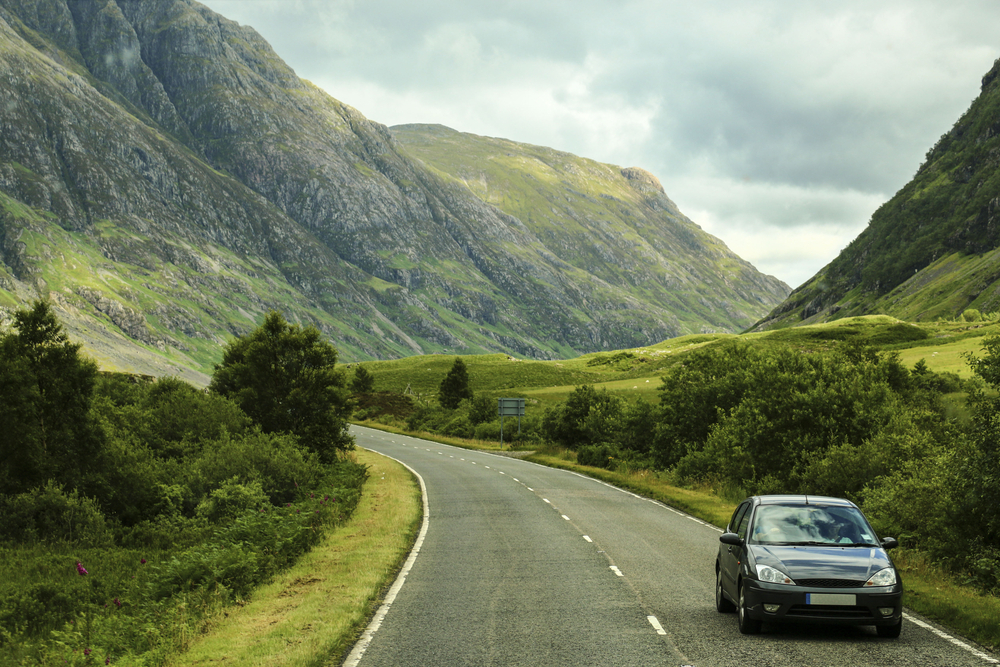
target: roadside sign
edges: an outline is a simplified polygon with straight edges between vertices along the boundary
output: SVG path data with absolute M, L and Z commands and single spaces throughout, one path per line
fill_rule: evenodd
M 503 444 L 503 419 L 505 416 L 518 417 L 518 434 L 520 434 L 520 419 L 525 413 L 525 399 L 521 398 L 498 398 L 498 413 L 500 417 L 501 433 L 501 448 Z
M 524 416 L 525 412 L 525 399 L 521 398 L 498 398 L 498 413 L 500 417 L 509 416 Z

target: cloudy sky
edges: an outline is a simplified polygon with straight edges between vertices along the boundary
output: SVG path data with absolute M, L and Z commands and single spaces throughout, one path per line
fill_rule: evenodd
M 800 0 L 757 0 L 751 3 L 716 0 L 492 0 L 200 0 L 214 10 L 261 33 L 297 73 L 381 124 L 440 123 L 461 131 L 548 146 L 611 164 L 642 167 L 656 175 L 683 212 L 759 269 L 796 287 L 812 276 L 863 230 L 875 209 L 910 180 L 937 139 L 950 128 L 978 94 L 982 77 L 1000 55 L 1000 3 L 995 0 L 939 0 L 804 2 Z

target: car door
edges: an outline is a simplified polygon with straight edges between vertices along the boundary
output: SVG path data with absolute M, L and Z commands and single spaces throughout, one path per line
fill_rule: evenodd
M 743 555 L 744 547 L 720 543 L 719 560 L 723 586 L 724 590 L 735 600 L 737 595 L 736 588 L 736 583 Z M 736 510 L 727 528 L 727 532 L 735 533 L 745 540 L 750 513 L 751 504 L 749 500 L 743 502 Z

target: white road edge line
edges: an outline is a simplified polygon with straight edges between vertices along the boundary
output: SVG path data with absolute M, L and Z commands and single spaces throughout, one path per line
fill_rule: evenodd
M 658 635 L 665 635 L 667 634 L 658 620 L 656 616 L 650 615 L 646 617 L 647 619 Z
M 1000 664 L 1000 660 L 995 659 L 967 644 L 935 628 L 929 624 L 911 616 L 911 615 L 904 613 L 903 617 L 907 620 L 929 631 L 943 639 L 967 651 L 988 663 L 993 664 Z
M 421 548 L 428 530 L 429 522 L 429 507 L 426 487 L 423 478 L 414 470 L 404 463 L 379 452 L 375 452 L 401 464 L 417 477 L 420 485 L 423 505 L 423 517 L 421 529 L 411 551 L 400 572 L 375 615 L 361 636 L 344 663 L 344 667 L 356 667 L 370 644 L 374 634 L 378 630 L 405 581 L 406 577 L 411 569 Z

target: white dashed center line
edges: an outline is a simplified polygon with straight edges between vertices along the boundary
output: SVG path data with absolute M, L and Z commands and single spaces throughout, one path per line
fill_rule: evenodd
M 658 620 L 655 616 L 649 615 L 651 616 L 647 616 L 647 619 L 652 626 L 656 631 L 658 635 L 665 635 L 667 634 Z

